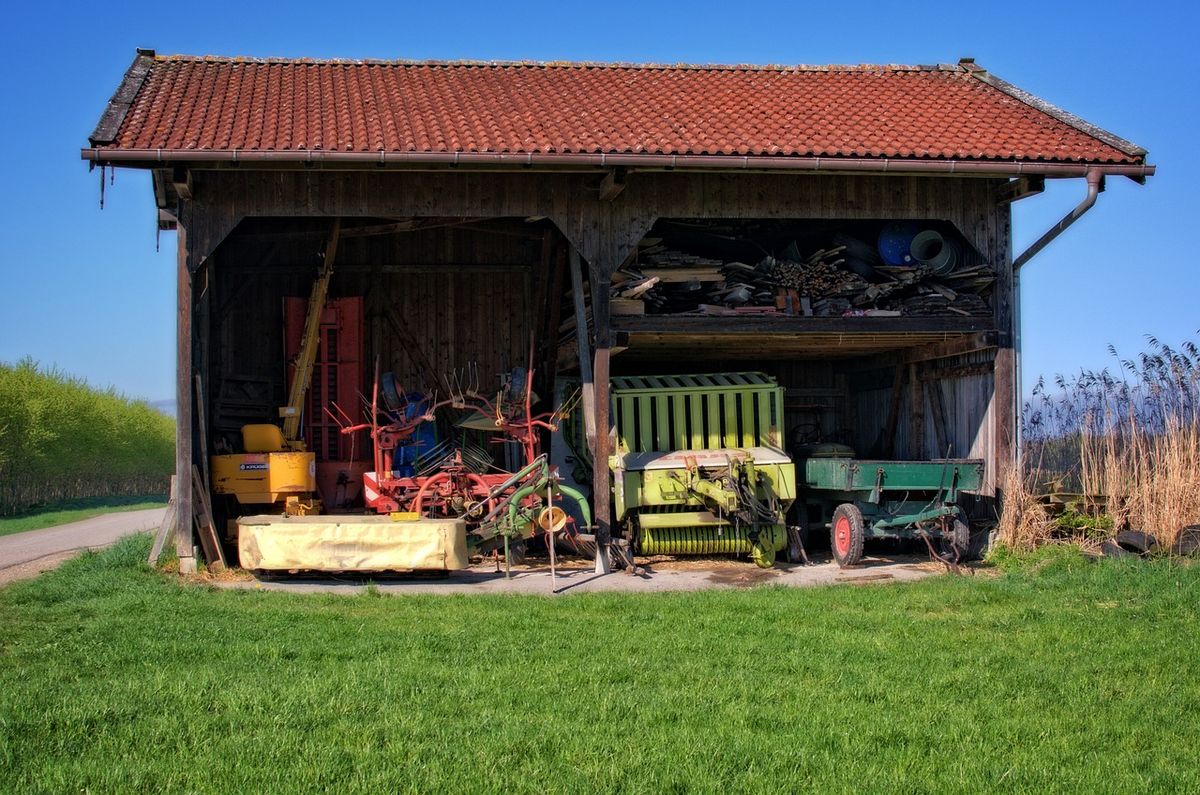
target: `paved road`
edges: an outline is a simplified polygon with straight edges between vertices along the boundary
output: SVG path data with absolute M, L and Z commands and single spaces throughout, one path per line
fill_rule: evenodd
M 85 549 L 105 548 L 126 535 L 155 530 L 165 515 L 165 508 L 111 513 L 72 523 L 0 537 L 0 585 L 34 576 L 56 566 Z

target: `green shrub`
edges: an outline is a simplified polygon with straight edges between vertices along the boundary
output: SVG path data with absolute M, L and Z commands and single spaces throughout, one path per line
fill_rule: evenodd
M 175 422 L 143 401 L 132 400 L 112 389 L 100 390 L 57 370 L 41 368 L 28 357 L 13 365 L 0 363 L 0 515 L 7 515 L 49 502 L 84 497 L 163 493 L 174 466 Z

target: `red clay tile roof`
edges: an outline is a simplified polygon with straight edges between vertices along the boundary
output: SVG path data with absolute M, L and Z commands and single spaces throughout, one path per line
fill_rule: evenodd
M 712 67 L 594 64 L 353 62 L 202 58 L 140 54 L 91 141 L 102 150 L 196 150 L 463 153 L 625 153 L 1031 161 L 1058 163 L 1143 164 L 1145 151 L 1023 93 L 974 66 Z

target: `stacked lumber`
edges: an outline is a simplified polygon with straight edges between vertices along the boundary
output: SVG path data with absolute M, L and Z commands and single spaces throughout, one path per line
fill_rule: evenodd
M 834 245 L 803 256 L 794 244 L 787 246 L 781 257 L 767 256 L 755 264 L 710 258 L 667 248 L 655 240 L 633 262 L 616 271 L 610 290 L 613 314 L 690 314 L 723 315 L 768 314 L 816 316 L 986 315 L 992 312 L 982 294 L 989 290 L 995 279 L 987 265 L 978 265 L 938 276 L 926 267 L 863 266 L 861 258 L 846 256 L 847 245 Z

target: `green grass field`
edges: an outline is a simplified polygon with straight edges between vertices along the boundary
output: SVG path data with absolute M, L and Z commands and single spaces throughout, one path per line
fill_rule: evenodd
M 65 501 L 34 511 L 10 517 L 0 517 L 0 536 L 32 530 L 42 529 L 81 520 L 108 513 L 139 510 L 164 507 L 166 503 L 166 496 L 158 496 L 100 497 Z
M 997 576 L 939 577 L 913 584 L 565 597 L 304 596 L 182 585 L 143 566 L 149 539 L 139 536 L 105 552 L 76 559 L 54 573 L 0 592 L 0 788 L 12 791 L 612 791 L 1087 791 L 1200 790 L 1200 565 L 1058 558 Z

